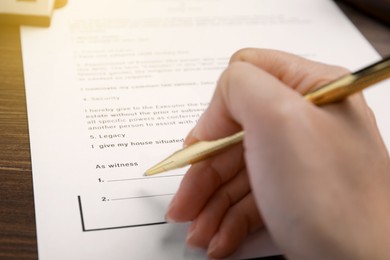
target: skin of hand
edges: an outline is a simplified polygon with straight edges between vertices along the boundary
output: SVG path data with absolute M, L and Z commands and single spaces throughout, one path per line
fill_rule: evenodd
M 169 222 L 181 222 L 192 221 L 187 238 L 188 245 L 207 249 L 210 258 L 224 258 L 234 252 L 249 233 L 265 227 L 281 251 L 290 259 L 390 259 L 390 239 L 390 169 L 389 156 L 377 128 L 374 117 L 360 92 L 341 102 L 318 107 L 303 99 L 302 95 L 328 82 L 348 73 L 346 69 L 315 62 L 296 56 L 278 51 L 259 49 L 243 49 L 233 55 L 228 67 L 221 76 L 211 103 L 185 141 L 187 145 L 200 140 L 212 140 L 230 135 L 241 130 L 245 131 L 244 141 L 220 154 L 190 167 L 168 209 L 166 217 Z

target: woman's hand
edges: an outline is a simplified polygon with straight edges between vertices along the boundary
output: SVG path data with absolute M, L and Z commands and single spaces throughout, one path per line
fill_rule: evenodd
M 230 64 L 221 77 L 210 105 L 186 140 L 186 145 L 201 140 L 213 140 L 244 130 L 245 134 L 243 145 L 237 145 L 218 155 L 192 166 L 186 175 L 167 212 L 167 219 L 171 221 L 193 221 L 189 230 L 187 242 L 191 246 L 207 248 L 210 257 L 223 258 L 235 251 L 247 234 L 265 226 L 281 250 L 291 259 L 380 258 L 390 258 L 388 251 L 390 228 L 390 170 L 388 154 L 376 126 L 375 121 L 361 94 L 357 94 L 339 103 L 318 107 L 303 99 L 301 95 L 349 72 L 345 69 L 311 61 L 289 54 L 277 51 L 257 49 L 244 49 L 232 56 Z

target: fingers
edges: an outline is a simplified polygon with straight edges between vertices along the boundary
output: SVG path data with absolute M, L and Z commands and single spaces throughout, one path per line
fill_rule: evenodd
M 199 121 L 197 126 L 192 133 L 197 139 L 207 140 L 225 136 L 231 131 L 246 120 L 253 120 L 253 111 L 259 109 L 267 117 L 269 104 L 277 100 L 281 103 L 291 104 L 290 99 L 285 102 L 280 102 L 288 96 L 294 96 L 300 102 L 304 102 L 300 95 L 290 89 L 274 77 L 250 64 L 239 62 L 231 65 L 221 77 L 218 85 L 216 94 L 207 111 Z M 184 178 L 177 193 L 172 202 L 166 217 L 174 221 L 186 221 L 193 220 L 199 213 L 216 190 L 239 172 L 243 165 L 242 154 L 242 148 L 238 144 L 234 149 L 230 149 L 221 155 L 216 156 L 207 161 L 196 164 L 192 166 Z M 271 89 L 267 86 L 273 86 Z
M 215 259 L 227 257 L 237 249 L 248 234 L 258 229 L 263 226 L 259 211 L 256 208 L 254 198 L 252 193 L 250 193 L 238 203 L 229 209 L 224 218 L 217 232 L 211 241 L 208 250 L 208 256 Z
M 287 87 L 275 77 L 252 65 L 247 63 L 237 62 L 229 67 L 221 77 L 214 97 L 207 111 L 199 121 L 197 126 L 192 133 L 196 138 L 204 140 L 217 138 L 228 134 L 240 124 L 245 125 L 253 124 L 256 117 L 257 110 L 264 115 L 261 116 L 268 116 L 268 108 L 277 100 L 281 105 L 281 110 L 285 110 L 290 111 L 289 107 L 284 109 L 283 106 L 290 106 L 294 103 L 290 96 L 293 96 L 297 102 L 305 102 L 296 92 Z M 196 164 L 192 166 L 184 178 L 171 204 L 166 216 L 168 220 L 175 221 L 187 221 L 195 219 L 212 196 L 216 190 L 235 176 L 243 166 L 242 153 L 242 147 L 238 145 L 237 146 L 207 161 Z M 248 127 L 249 132 L 258 130 L 258 127 Z
M 336 66 L 332 66 L 318 62 L 314 62 L 298 56 L 280 51 L 265 49 L 247 48 L 238 51 L 231 56 L 230 63 L 231 64 L 238 61 L 251 63 L 257 67 L 262 69 L 273 75 L 284 83 L 302 94 L 304 94 L 331 81 L 348 73 L 347 69 Z
M 244 165 L 242 154 L 242 145 L 238 145 L 218 156 L 206 161 L 195 164 L 192 166 L 184 177 L 168 209 L 166 216 L 168 221 L 179 222 L 191 221 L 197 217 L 200 212 L 214 193 L 218 189 L 238 174 Z
M 250 187 L 247 174 L 244 168 L 234 179 L 227 183 L 215 192 L 193 222 L 188 231 L 187 243 L 190 245 L 203 248 L 207 248 L 212 238 L 217 231 L 227 211 L 250 192 Z M 252 210 L 256 211 L 255 205 L 254 204 Z

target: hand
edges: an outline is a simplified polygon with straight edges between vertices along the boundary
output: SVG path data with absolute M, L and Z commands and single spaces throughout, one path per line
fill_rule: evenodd
M 283 52 L 255 49 L 244 49 L 233 55 L 230 64 L 221 77 L 210 105 L 186 140 L 186 144 L 201 140 L 211 140 L 229 135 L 243 129 L 245 133 L 243 146 L 237 145 L 223 153 L 200 163 L 193 165 L 185 176 L 167 213 L 167 219 L 174 221 L 194 221 L 189 229 L 188 244 L 198 247 L 208 248 L 209 256 L 215 258 L 226 257 L 236 249 L 247 234 L 265 225 L 278 246 L 290 259 L 382 259 L 389 258 L 387 237 L 390 231 L 390 167 L 388 154 L 376 126 L 375 121 L 361 94 L 357 94 L 340 103 L 317 107 L 302 98 L 305 93 L 347 73 L 346 69 L 314 62 Z

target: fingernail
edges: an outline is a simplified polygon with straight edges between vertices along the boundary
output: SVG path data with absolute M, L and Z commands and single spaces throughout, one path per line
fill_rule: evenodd
M 194 247 L 192 243 L 191 242 L 193 241 L 191 241 L 193 237 L 195 232 L 194 231 L 190 231 L 187 235 L 186 240 L 186 244 L 191 247 Z
M 175 197 L 173 197 L 173 198 L 169 205 L 168 204 L 168 208 L 165 215 L 165 220 L 169 223 L 176 223 L 176 220 L 174 218 L 173 219 L 171 215 L 173 208 L 174 210 L 175 204 Z
M 187 244 L 187 248 L 192 251 L 192 253 L 198 254 L 202 252 L 204 253 L 205 249 L 203 248 L 198 247 Z
M 196 220 L 194 220 L 189 228 L 187 232 L 188 232 L 186 239 L 186 243 L 190 246 L 194 247 L 192 239 L 194 236 L 196 228 L 196 222 L 197 224 Z M 199 248 L 198 246 L 197 248 Z
M 217 250 L 219 245 L 219 234 L 216 234 L 212 239 L 210 242 L 207 252 L 208 257 L 211 259 L 217 259 L 214 257 L 213 256 Z

